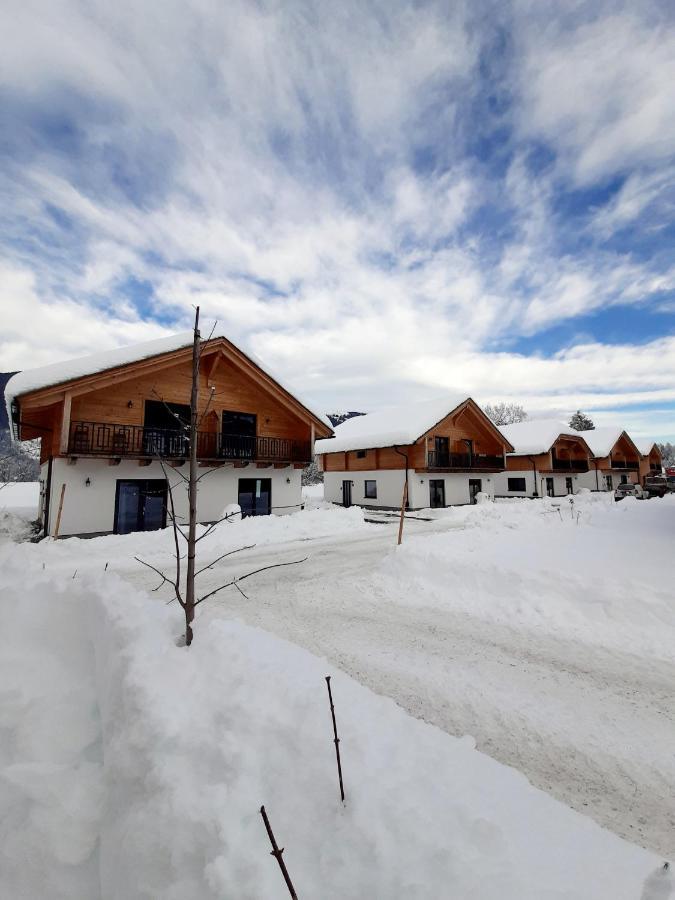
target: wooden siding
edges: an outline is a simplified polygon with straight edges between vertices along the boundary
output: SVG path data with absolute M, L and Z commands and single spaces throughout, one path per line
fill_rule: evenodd
M 400 454 L 392 447 L 366 449 L 366 457 L 359 458 L 358 451 L 327 453 L 323 455 L 323 470 L 327 472 L 340 471 L 363 471 L 405 469 L 407 463 L 401 453 L 408 455 L 409 468 L 420 470 L 427 468 L 427 451 L 435 450 L 435 437 L 448 438 L 449 452 L 465 454 L 468 448 L 463 439 L 472 440 L 475 454 L 501 455 L 505 446 L 492 431 L 490 427 L 470 403 L 461 407 L 457 412 L 450 414 L 422 436 L 417 443 L 410 445 L 399 445 Z
M 214 398 L 209 407 L 209 413 L 200 427 L 201 431 L 219 431 L 222 410 L 250 413 L 257 415 L 257 435 L 263 437 L 276 437 L 309 442 L 312 434 L 310 415 L 304 420 L 281 402 L 279 398 L 263 387 L 231 361 L 223 358 L 214 370 L 210 356 L 204 357 L 200 382 L 200 412 L 204 411 L 211 393 L 211 385 L 215 386 Z M 98 422 L 128 425 L 143 425 L 146 400 L 162 399 L 170 403 L 189 404 L 191 380 L 191 361 L 185 359 L 173 365 L 121 381 L 71 397 L 70 421 Z M 22 418 L 52 431 L 30 430 L 30 437 L 42 436 L 42 459 L 60 454 L 64 399 L 45 407 L 22 402 Z M 27 428 L 22 428 L 22 437 L 27 436 Z M 213 374 L 209 381 L 208 374 L 211 370 Z

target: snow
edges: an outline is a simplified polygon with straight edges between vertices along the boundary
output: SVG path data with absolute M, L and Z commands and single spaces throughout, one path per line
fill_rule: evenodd
M 509 425 L 500 426 L 500 430 L 513 446 L 516 454 L 532 454 L 547 453 L 555 442 L 561 435 L 573 437 L 578 437 L 580 433 L 574 431 L 567 423 L 554 419 L 533 419 Z
M 264 803 L 299 897 L 468 898 L 479 900 L 650 900 L 667 895 L 673 883 L 660 858 L 622 840 L 528 784 L 524 776 L 475 750 L 473 739 L 453 736 L 409 716 L 390 700 L 375 695 L 323 660 L 273 635 L 230 619 L 199 616 L 194 646 L 187 650 L 174 644 L 181 625 L 175 605 L 167 606 L 101 567 L 103 546 L 92 541 L 85 560 L 78 541 L 64 541 L 73 562 L 90 565 L 76 579 L 37 565 L 46 544 L 0 549 L 2 619 L 12 623 L 12 639 L 0 659 L 3 699 L 0 723 L 0 865 L 7 897 L 127 900 L 149 896 L 174 900 L 284 897 L 285 891 L 258 809 Z M 346 789 L 346 804 L 340 804 L 325 675 L 331 674 Z
M 581 435 L 586 441 L 595 457 L 600 458 L 606 457 L 611 453 L 613 448 L 619 439 L 625 432 L 621 426 L 614 426 L 610 425 L 597 427 L 594 429 L 576 433 Z M 626 437 L 633 443 L 629 436 L 626 433 Z
M 35 521 L 38 513 L 39 493 L 40 486 L 38 482 L 9 482 L 0 484 L 0 542 L 7 540 L 17 541 L 28 539 L 32 532 L 31 523 Z
M 335 438 L 316 441 L 315 452 L 319 454 L 401 445 L 408 445 L 414 442 L 468 399 L 464 394 L 446 395 L 435 400 L 392 407 L 363 415 L 350 418 L 335 428 Z
M 74 379 L 99 373 L 121 366 L 191 346 L 193 342 L 193 332 L 183 332 L 163 338 L 101 352 L 77 359 L 64 361 L 20 372 L 10 378 L 5 387 L 5 399 L 9 417 L 11 422 L 11 404 L 16 397 L 32 391 L 60 384 Z M 247 349 L 237 345 L 249 359 L 303 405 L 310 413 L 331 428 L 331 423 L 324 414 L 315 411 L 309 403 L 302 399 L 300 394 L 293 388 L 287 385 L 252 353 Z M 210 339 L 215 340 L 221 337 L 230 340 L 226 335 L 214 334 Z
M 642 457 L 648 456 L 656 445 L 656 442 L 650 438 L 638 438 L 633 441 L 639 452 Z

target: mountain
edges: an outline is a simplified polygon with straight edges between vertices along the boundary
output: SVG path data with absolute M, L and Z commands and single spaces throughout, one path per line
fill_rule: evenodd
M 365 415 L 365 413 L 354 411 L 350 411 L 346 412 L 340 412 L 328 413 L 326 414 L 334 428 L 350 418 L 357 416 Z

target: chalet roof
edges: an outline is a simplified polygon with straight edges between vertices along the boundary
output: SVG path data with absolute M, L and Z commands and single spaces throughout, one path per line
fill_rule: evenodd
M 514 447 L 515 453 L 509 455 L 517 455 L 547 453 L 559 437 L 583 438 L 582 433 L 577 432 L 566 423 L 557 419 L 543 418 L 523 421 L 509 425 L 500 426 L 501 431 Z
M 176 334 L 168 337 L 105 351 L 92 355 L 19 372 L 9 379 L 5 388 L 5 401 L 11 418 L 11 404 L 15 398 L 33 391 L 62 384 L 83 377 L 94 375 L 129 364 L 164 354 L 191 346 L 193 341 L 193 333 L 189 331 Z M 237 348 L 259 368 L 302 405 L 316 418 L 332 429 L 331 423 L 325 415 L 315 410 L 298 392 L 258 359 L 254 354 L 237 343 Z M 234 344 L 225 334 L 213 334 L 211 340 L 224 338 Z
M 594 456 L 598 458 L 607 457 L 621 436 L 625 434 L 628 439 L 637 451 L 638 449 L 634 443 L 621 426 L 614 425 L 596 427 L 595 429 L 578 432 L 587 442 Z
M 656 442 L 650 438 L 639 438 L 637 439 L 633 439 L 633 442 L 637 448 L 641 456 L 647 456 L 651 453 L 652 448 L 656 446 Z
M 335 428 L 335 437 L 316 441 L 315 450 L 317 454 L 396 446 L 412 444 L 439 422 L 471 398 L 463 394 L 446 395 L 442 398 L 392 407 L 363 415 L 350 418 Z

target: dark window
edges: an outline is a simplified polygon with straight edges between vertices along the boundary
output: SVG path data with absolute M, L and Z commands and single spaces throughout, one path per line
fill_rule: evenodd
M 227 411 L 223 411 L 222 416 L 222 433 L 229 435 L 256 436 L 256 414 Z
M 526 492 L 526 478 L 508 478 L 508 492 Z
M 367 450 L 359 450 L 357 451 L 356 452 L 356 457 L 360 459 L 365 458 L 367 454 Z
M 373 499 L 377 499 L 377 484 L 375 480 L 365 480 L 365 490 L 364 492 L 365 498 Z
M 626 475 L 621 475 L 621 484 L 627 484 L 628 482 L 628 476 Z
M 143 452 L 147 454 L 171 457 L 186 457 L 189 452 L 189 440 L 188 431 L 190 423 L 190 405 L 145 400 L 143 438 Z M 128 438 L 123 429 L 117 429 L 112 438 L 112 450 L 121 454 L 127 450 Z
M 574 494 L 573 481 L 572 477 L 566 477 L 565 481 L 567 494 Z
M 257 420 L 255 414 L 227 411 L 222 412 L 222 457 L 229 459 L 256 459 L 256 438 Z

